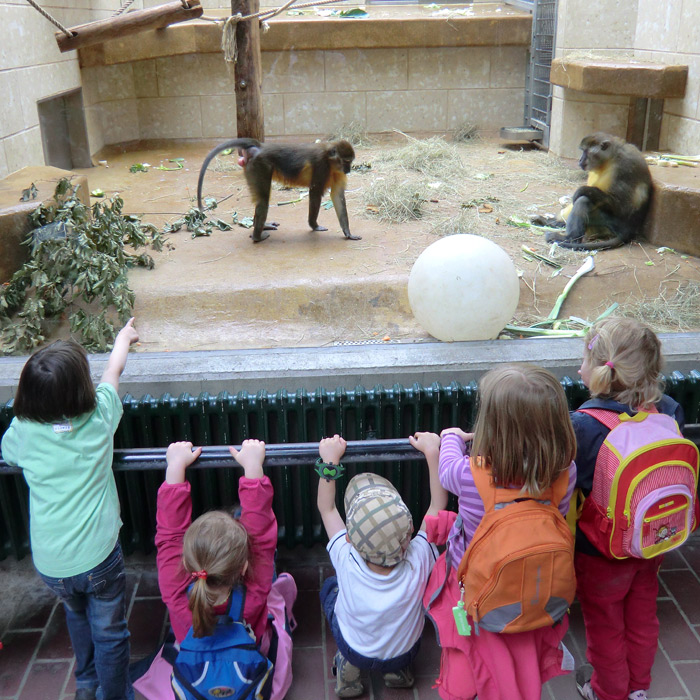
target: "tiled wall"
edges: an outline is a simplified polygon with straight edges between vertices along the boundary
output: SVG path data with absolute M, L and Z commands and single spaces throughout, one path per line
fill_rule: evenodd
M 665 99 L 660 149 L 693 155 L 700 151 L 700 28 L 700 2 L 694 0 L 632 0 L 623 4 L 613 0 L 559 0 L 556 43 L 556 57 L 631 59 L 669 64 L 685 64 L 689 66 L 688 82 L 684 99 Z M 626 133 L 629 98 L 587 94 L 554 86 L 553 95 L 550 147 L 555 153 L 568 157 L 577 157 L 579 139 L 595 130 L 603 130 L 624 137 Z M 601 31 L 601 18 L 604 18 L 605 31 Z
M 443 132 L 469 122 L 487 130 L 522 123 L 526 52 L 524 47 L 458 47 L 454 48 L 378 49 L 334 51 L 271 51 L 262 53 L 265 124 L 266 135 L 313 135 L 330 133 L 352 120 L 371 132 L 390 130 Z M 117 142 L 139 138 L 220 138 L 236 136 L 232 71 L 218 54 L 195 54 L 158 58 L 118 65 L 84 68 L 82 78 L 91 145 Z
M 0 25 L 2 32 L 0 57 L 0 178 L 26 165 L 41 165 L 44 161 L 36 101 L 79 87 L 82 82 L 75 52 L 60 54 L 54 37 L 55 27 L 23 0 L 0 0 Z M 53 0 L 45 7 L 63 26 L 72 26 L 111 15 L 119 5 L 110 0 Z
M 697 155 L 700 151 L 700 2 L 696 0 L 666 0 L 662 3 L 652 0 L 638 0 L 639 6 L 634 48 L 636 57 L 642 60 L 652 60 L 667 64 L 687 64 L 689 68 L 685 98 L 665 99 L 661 138 L 661 148 L 689 155 Z

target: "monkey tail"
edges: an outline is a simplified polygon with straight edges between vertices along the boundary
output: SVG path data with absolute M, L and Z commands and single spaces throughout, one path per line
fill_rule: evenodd
M 238 138 L 223 142 L 210 151 L 204 160 L 201 167 L 198 180 L 197 197 L 198 207 L 201 212 L 204 212 L 202 201 L 202 187 L 207 167 L 213 158 L 222 151 L 231 148 L 238 148 L 247 149 L 253 147 L 261 148 L 261 142 L 251 138 Z
M 557 241 L 558 245 L 568 249 L 581 251 L 602 250 L 615 248 L 624 245 L 626 241 L 622 240 L 619 236 L 615 236 L 608 239 L 595 241 L 581 242 Z

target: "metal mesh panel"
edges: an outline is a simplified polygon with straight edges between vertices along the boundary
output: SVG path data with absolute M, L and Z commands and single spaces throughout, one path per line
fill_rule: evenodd
M 349 441 L 404 438 L 416 431 L 438 431 L 451 426 L 472 427 L 475 416 L 477 386 L 473 383 L 465 386 L 455 382 L 445 386 L 440 384 L 365 388 L 289 392 L 283 389 L 275 393 L 208 394 L 133 398 L 130 394 L 123 397 L 124 414 L 115 438 L 115 449 L 163 447 L 176 440 L 189 440 L 202 446 L 237 444 L 250 437 L 260 438 L 271 444 L 317 443 L 322 437 L 340 433 Z M 317 478 L 310 465 L 266 468 L 276 491 L 273 504 L 280 528 L 280 539 L 287 545 L 309 545 L 324 538 L 315 504 Z M 124 526 L 120 535 L 126 553 L 152 550 L 155 531 L 156 492 L 163 479 L 163 468 L 134 471 L 115 470 Z M 22 475 L 0 474 L 0 559 L 10 555 L 21 557 L 28 553 L 28 491 Z M 421 461 L 350 463 L 346 477 L 338 483 L 338 505 L 342 514 L 342 495 L 349 479 L 359 471 L 373 471 L 390 479 L 397 487 L 418 523 L 429 504 L 428 472 Z M 239 467 L 191 470 L 194 516 L 212 508 L 232 506 L 237 501 Z M 694 370 L 686 375 L 676 371 L 666 379 L 666 391 L 684 406 L 687 423 L 698 423 L 700 411 L 700 371 Z M 575 408 L 589 396 L 584 384 L 566 377 L 561 380 L 571 408 Z M 12 418 L 12 402 L 0 406 L 0 435 L 6 430 Z
M 550 69 L 553 56 L 556 25 L 557 0 L 536 0 L 534 4 L 529 76 L 527 88 L 528 92 L 529 115 L 526 115 L 526 123 L 541 129 L 544 133 L 543 144 L 548 145 L 551 110 L 551 98 Z

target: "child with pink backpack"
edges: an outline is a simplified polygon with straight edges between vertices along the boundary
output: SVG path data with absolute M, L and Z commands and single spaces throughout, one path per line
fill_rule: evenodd
M 592 398 L 571 415 L 577 441 L 577 484 L 585 498 L 577 528 L 575 562 L 578 594 L 586 630 L 588 664 L 577 670 L 576 681 L 580 694 L 588 700 L 646 700 L 658 641 L 659 623 L 656 614 L 657 576 L 663 553 L 680 545 L 697 525 L 698 450 L 692 442 L 682 439 L 683 413 L 681 406 L 663 392 L 660 376 L 662 361 L 660 341 L 649 328 L 632 319 L 610 318 L 595 325 L 586 336 L 583 360 L 579 373 Z

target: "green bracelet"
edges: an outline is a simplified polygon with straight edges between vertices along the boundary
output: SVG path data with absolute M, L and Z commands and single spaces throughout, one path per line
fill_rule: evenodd
M 345 467 L 340 463 L 336 465 L 332 464 L 326 463 L 319 457 L 315 464 L 315 471 L 319 476 L 327 481 L 336 480 L 342 476 L 345 471 Z

